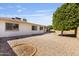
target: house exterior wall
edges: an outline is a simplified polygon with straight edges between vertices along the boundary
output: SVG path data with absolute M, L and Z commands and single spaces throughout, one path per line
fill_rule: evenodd
M 19 24 L 19 30 L 16 30 L 12 31 L 14 30 L 10 31 L 6 30 L 5 27 L 5 23 L 12 23 L 8 21 L 0 21 L 0 37 L 8 37 L 12 36 L 25 35 L 38 34 L 44 33 L 45 32 L 44 29 L 42 30 L 39 29 L 40 26 L 36 25 L 37 26 L 37 30 L 32 30 L 32 24 L 25 23 L 21 23 L 13 22 L 14 23 Z

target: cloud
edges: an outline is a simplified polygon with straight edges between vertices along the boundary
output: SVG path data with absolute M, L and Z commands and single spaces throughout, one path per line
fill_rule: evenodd
M 25 8 L 20 5 L 16 5 L 15 8 L 16 6 L 17 12 L 21 12 L 27 9 Z
M 17 12 L 22 12 L 22 10 L 20 9 L 18 9 Z
M 17 5 L 16 4 L 16 8 L 21 8 L 23 6 Z
M 38 10 L 35 12 L 52 12 L 54 10 L 50 9 L 48 10 Z
M 26 10 L 26 8 L 22 8 L 22 10 Z
M 37 16 L 45 16 L 47 14 L 30 14 L 25 16 L 34 16 L 32 17 Z

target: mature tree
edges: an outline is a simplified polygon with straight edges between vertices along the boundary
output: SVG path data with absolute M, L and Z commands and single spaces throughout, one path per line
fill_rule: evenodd
M 79 4 L 77 3 L 66 3 L 64 4 L 56 10 L 54 14 L 53 15 L 53 28 L 56 30 L 61 30 L 61 34 L 63 35 L 63 31 L 65 30 L 69 30 L 74 29 L 75 31 L 75 36 L 77 32 L 77 28 L 79 25 Z

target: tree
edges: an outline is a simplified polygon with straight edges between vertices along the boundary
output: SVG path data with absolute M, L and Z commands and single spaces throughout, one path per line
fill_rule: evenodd
M 53 24 L 52 24 L 54 29 L 57 30 L 61 30 L 61 34 L 63 35 L 63 31 L 65 30 L 69 30 L 74 29 L 75 31 L 75 37 L 77 32 L 77 28 L 79 25 L 79 4 L 77 3 L 66 3 L 61 6 L 62 7 L 57 8 L 57 9 L 53 15 Z
M 53 26 L 51 25 L 47 26 L 51 29 L 53 29 Z

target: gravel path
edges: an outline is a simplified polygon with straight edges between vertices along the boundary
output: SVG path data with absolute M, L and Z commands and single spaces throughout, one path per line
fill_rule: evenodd
M 35 55 L 36 56 L 51 56 L 55 55 L 53 56 L 59 55 L 57 56 L 66 55 L 66 56 L 69 55 L 67 56 L 74 55 L 79 55 L 79 39 L 77 39 L 74 37 L 69 37 L 61 36 L 57 36 L 56 33 L 50 33 L 46 34 L 37 36 L 34 36 L 26 38 L 13 40 L 8 41 L 9 45 L 11 46 L 15 43 L 29 43 L 33 44 L 33 47 L 34 45 L 37 49 L 37 51 Z

